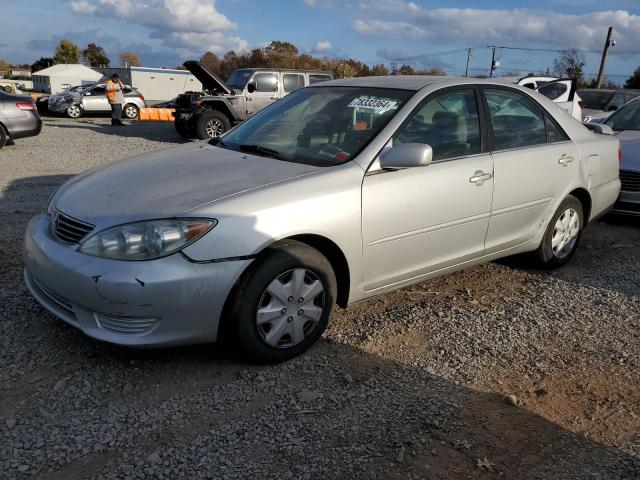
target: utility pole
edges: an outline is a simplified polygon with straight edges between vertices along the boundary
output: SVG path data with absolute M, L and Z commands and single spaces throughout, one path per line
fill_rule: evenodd
M 491 64 L 490 73 L 489 77 L 491 78 L 493 75 L 493 74 L 495 67 L 495 54 L 496 48 L 497 47 L 493 46 L 488 47 L 492 49 L 492 55 Z
M 465 72 L 465 77 L 468 77 L 469 63 L 470 62 L 471 48 L 467 48 L 467 58 Z
M 596 84 L 596 88 L 600 88 L 602 83 L 604 71 L 606 60 L 608 53 L 609 48 L 612 44 L 611 38 L 613 29 L 612 25 L 608 29 L 605 45 L 603 50 L 599 72 L 597 78 Z

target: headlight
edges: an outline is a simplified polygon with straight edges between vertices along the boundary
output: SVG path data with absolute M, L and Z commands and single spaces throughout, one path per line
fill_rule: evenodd
M 121 260 L 150 260 L 169 255 L 183 248 L 201 237 L 216 225 L 217 220 L 201 219 L 168 219 L 137 222 L 113 227 L 99 232 L 91 236 L 81 244 L 79 251 L 86 254 L 98 257 Z

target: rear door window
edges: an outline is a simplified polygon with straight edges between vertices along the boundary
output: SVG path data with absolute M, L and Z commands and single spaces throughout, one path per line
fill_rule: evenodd
M 331 80 L 331 76 L 327 75 L 317 74 L 310 74 L 309 77 L 309 83 L 310 85 L 321 82 Z
M 300 74 L 283 73 L 283 84 L 284 92 L 289 93 L 305 86 L 304 81 L 304 76 Z
M 533 146 L 547 143 L 547 136 L 544 117 L 540 108 L 519 92 L 508 90 L 487 88 L 484 93 L 489 107 L 494 139 L 494 150 L 500 150 Z

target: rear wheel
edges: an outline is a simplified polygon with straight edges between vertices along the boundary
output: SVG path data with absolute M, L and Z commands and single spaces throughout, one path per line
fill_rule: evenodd
M 227 325 L 241 349 L 252 360 L 262 363 L 280 362 L 301 354 L 320 338 L 327 325 L 335 303 L 337 289 L 335 275 L 329 262 L 320 252 L 305 244 L 294 241 L 283 241 L 271 247 L 251 265 L 242 277 L 234 291 Z
M 568 263 L 574 254 L 577 248 L 584 223 L 583 218 L 583 210 L 582 205 L 578 199 L 570 195 L 561 204 L 552 218 L 546 230 L 542 241 L 539 247 L 534 253 L 534 257 L 536 261 L 541 267 L 551 269 L 560 267 Z
M 73 104 L 66 109 L 66 115 L 70 118 L 78 118 L 82 116 L 82 110 L 81 106 L 77 104 Z
M 219 111 L 213 110 L 207 110 L 198 115 L 196 119 L 196 133 L 198 138 L 202 140 L 205 139 L 216 138 L 231 128 L 231 123 L 225 114 Z
M 123 109 L 122 114 L 123 118 L 125 118 L 129 120 L 134 120 L 138 118 L 139 114 L 139 110 L 137 106 L 133 104 L 126 104 Z

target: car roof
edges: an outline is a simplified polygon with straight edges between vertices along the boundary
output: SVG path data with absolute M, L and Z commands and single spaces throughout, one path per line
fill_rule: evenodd
M 611 93 L 615 92 L 626 93 L 631 93 L 640 94 L 640 89 L 610 89 L 598 88 L 600 89 L 594 88 L 582 88 L 584 89 L 580 89 L 577 91 L 588 92 L 594 92 Z
M 338 86 L 401 89 L 406 90 L 417 91 L 425 87 L 435 85 L 442 87 L 464 84 L 469 85 L 479 84 L 486 85 L 501 85 L 519 88 L 519 86 L 503 77 L 483 78 L 444 76 L 410 75 L 398 75 L 396 76 L 381 76 L 359 77 L 344 79 L 321 82 L 310 86 L 313 87 Z
M 249 67 L 244 68 L 240 68 L 233 71 L 251 71 L 282 72 L 303 73 L 314 74 L 318 74 L 332 76 L 332 73 L 328 71 L 311 70 L 301 69 L 274 68 L 259 67 L 255 68 Z

